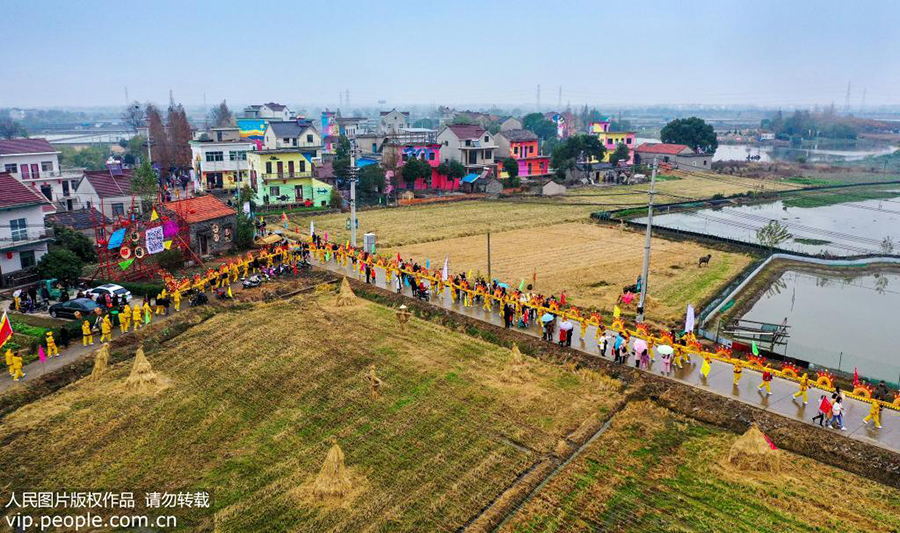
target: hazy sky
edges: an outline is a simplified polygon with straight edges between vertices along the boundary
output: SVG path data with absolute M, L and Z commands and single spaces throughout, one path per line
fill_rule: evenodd
M 900 104 L 900 0 L 624 1 L 391 1 L 294 1 L 290 2 L 158 1 L 0 1 L 5 20 L 0 57 L 0 106 L 123 105 L 126 85 L 132 100 L 166 102 L 171 87 L 177 100 L 187 104 L 218 101 L 338 104 L 338 92 L 349 89 L 352 104 L 431 103 L 533 104 L 539 83 L 543 108 L 555 107 L 561 84 L 563 104 L 694 103 L 717 104 L 843 104 L 848 80 L 852 80 L 852 105 L 858 106 L 865 87 L 867 104 Z

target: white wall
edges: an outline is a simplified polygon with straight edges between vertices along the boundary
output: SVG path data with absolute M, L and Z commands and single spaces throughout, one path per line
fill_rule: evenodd
M 26 219 L 27 240 L 38 240 L 47 234 L 44 225 L 44 216 L 41 206 L 37 206 L 0 211 L 0 246 L 8 246 L 17 244 L 24 241 L 12 241 L 11 221 L 22 218 Z M 34 250 L 36 263 L 47 251 L 47 242 L 24 246 L 15 250 L 0 250 L 0 272 L 7 274 L 21 270 L 20 251 Z M 13 257 L 8 257 L 9 253 Z

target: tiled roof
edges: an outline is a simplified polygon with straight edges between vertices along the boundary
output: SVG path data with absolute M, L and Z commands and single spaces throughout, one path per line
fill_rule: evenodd
M 672 155 L 677 155 L 686 149 L 691 150 L 688 146 L 681 144 L 653 143 L 643 143 L 634 150 L 638 152 L 663 154 Z
M 83 179 L 87 180 L 95 190 L 100 198 L 127 196 L 131 196 L 131 170 L 124 170 L 122 175 L 117 176 L 113 176 L 109 170 L 91 171 L 85 170 Z
M 7 209 L 14 207 L 45 204 L 49 203 L 45 197 L 33 189 L 25 185 L 19 181 L 9 173 L 0 173 L 0 192 L 0 208 Z
M 63 211 L 52 214 L 45 217 L 45 221 L 78 230 L 93 228 L 95 221 L 105 224 L 110 224 L 111 220 L 93 207 L 89 209 L 81 209 L 69 211 Z
M 460 139 L 471 139 L 479 137 L 487 130 L 477 125 L 451 125 L 447 127 Z
M 211 195 L 206 195 L 170 202 L 163 204 L 165 208 L 178 214 L 189 224 L 235 215 L 235 210 L 227 206 Z
M 308 128 L 308 124 L 302 125 L 295 121 L 270 121 L 269 125 L 277 138 L 295 138 L 300 136 L 304 130 Z
M 392 111 L 381 111 L 380 114 L 381 116 L 385 116 L 393 112 L 397 112 L 404 116 L 409 117 L 410 113 L 407 111 L 398 111 L 395 109 L 390 110 Z
M 513 129 L 502 131 L 499 134 L 504 136 L 507 140 L 519 142 L 530 141 L 534 141 L 538 140 L 538 136 L 529 130 L 523 129 Z
M 279 111 L 283 110 L 287 106 L 280 104 L 271 102 L 264 104 L 264 105 L 275 111 Z
M 40 138 L 32 138 L 30 139 L 22 139 L 0 140 L 0 155 L 57 152 L 46 139 Z

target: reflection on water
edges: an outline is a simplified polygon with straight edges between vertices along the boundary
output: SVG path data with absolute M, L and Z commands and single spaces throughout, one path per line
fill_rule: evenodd
M 897 334 L 895 314 L 900 305 L 900 273 L 896 272 L 859 275 L 814 274 L 809 272 L 788 270 L 773 284 L 743 317 L 749 320 L 777 323 L 787 319 L 790 336 L 787 346 L 787 354 L 820 365 L 852 372 L 855 366 L 861 375 L 896 382 L 900 371 L 900 357 L 897 353 Z
M 783 146 L 748 144 L 735 144 L 719 145 L 712 161 L 742 161 L 747 160 L 748 156 L 753 160 L 762 162 L 781 161 L 796 161 L 799 157 L 803 157 L 809 162 L 857 161 L 870 156 L 885 155 L 894 152 L 898 148 L 887 145 L 868 149 L 856 149 L 853 142 L 848 147 L 843 149 L 806 148 Z
M 787 227 L 794 238 L 782 243 L 777 247 L 787 250 L 812 254 L 828 253 L 835 256 L 843 256 L 882 253 L 882 243 L 886 237 L 891 236 L 894 242 L 900 242 L 900 197 L 891 199 L 858 201 L 812 208 L 785 207 L 782 201 L 767 203 L 666 214 L 662 212 L 654 216 L 654 225 L 724 237 L 751 243 L 757 243 L 756 231 L 771 220 L 776 220 Z

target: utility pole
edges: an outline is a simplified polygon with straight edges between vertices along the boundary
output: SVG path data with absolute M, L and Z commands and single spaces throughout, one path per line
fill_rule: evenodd
M 491 234 L 490 229 L 488 229 L 487 236 L 487 265 L 488 279 L 489 283 L 492 279 L 491 268 Z
M 637 323 L 640 323 L 644 321 L 645 300 L 647 291 L 651 245 L 652 220 L 654 196 L 655 192 L 655 180 L 657 172 L 657 158 L 654 156 L 649 193 L 648 214 L 646 228 L 646 233 L 644 251 L 644 257 L 641 281 L 641 290 L 638 307 Z
M 845 104 L 845 111 L 844 109 L 845 114 L 849 114 L 850 108 L 851 83 L 852 82 L 848 81 L 847 92 L 846 91 Z
M 351 246 L 355 248 L 357 245 L 357 229 L 356 206 L 356 195 L 357 169 L 355 164 L 356 156 L 356 146 L 355 141 L 351 147 L 350 168 L 351 179 L 350 180 L 350 195 L 351 223 Z

